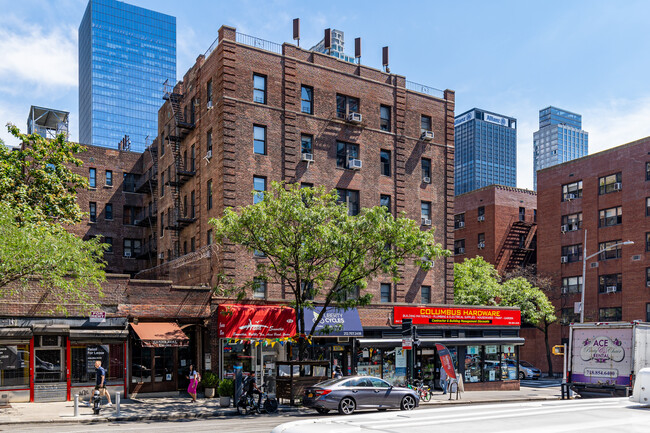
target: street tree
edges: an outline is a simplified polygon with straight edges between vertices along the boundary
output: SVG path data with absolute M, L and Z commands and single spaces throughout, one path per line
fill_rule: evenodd
M 254 192 L 261 199 L 258 203 L 235 210 L 226 209 L 222 218 L 211 220 L 218 242 L 238 245 L 265 258 L 258 263 L 254 278 L 238 286 L 227 282 L 216 288 L 218 293 L 229 296 L 235 294 L 241 299 L 255 285 L 257 277 L 289 287 L 296 313 L 299 355 L 302 360 L 306 340 L 310 340 L 327 309 L 336 308 L 345 310 L 371 303 L 372 295 L 364 292 L 368 281 L 380 275 L 388 275 L 395 282 L 400 279 L 400 265 L 411 260 L 424 271 L 431 269 L 434 260 L 450 254 L 434 241 L 434 230 L 422 231 L 418 223 L 402 215 L 395 218 L 383 207 L 362 209 L 359 215 L 349 216 L 347 207 L 339 202 L 336 190 L 327 192 L 324 187 L 303 188 L 298 184 L 272 182 L 269 190 L 262 193 Z M 303 310 L 313 307 L 316 300 L 323 307 L 315 322 L 307 327 Z

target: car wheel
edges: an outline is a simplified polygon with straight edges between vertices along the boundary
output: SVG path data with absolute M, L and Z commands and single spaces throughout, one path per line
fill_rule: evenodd
M 320 414 L 324 415 L 328 413 L 329 413 L 330 410 L 325 408 L 316 408 L 316 411 Z
M 416 404 L 414 397 L 407 395 L 402 399 L 401 404 L 401 410 L 412 410 L 415 408 Z
M 345 415 L 349 415 L 353 413 L 356 408 L 356 404 L 354 400 L 349 397 L 345 397 L 340 401 L 338 409 L 339 413 L 340 414 Z
M 524 372 L 519 372 L 519 380 L 523 380 L 525 379 L 525 375 Z

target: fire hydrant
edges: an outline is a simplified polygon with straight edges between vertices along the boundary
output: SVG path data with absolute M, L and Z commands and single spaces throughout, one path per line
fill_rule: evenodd
M 99 390 L 95 390 L 93 396 L 92 400 L 93 402 L 93 413 L 97 415 L 100 413 L 101 407 L 100 409 L 101 402 L 101 398 Z

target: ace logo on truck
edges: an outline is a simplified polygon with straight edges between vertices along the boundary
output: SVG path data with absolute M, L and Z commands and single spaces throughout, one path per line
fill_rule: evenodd
M 593 338 L 587 338 L 582 341 L 582 347 L 580 352 L 580 356 L 583 361 L 588 361 L 593 359 L 594 361 L 603 363 L 609 360 L 616 362 L 622 361 L 625 357 L 625 351 L 622 346 L 622 342 L 617 338 L 612 339 L 605 336 L 600 336 Z

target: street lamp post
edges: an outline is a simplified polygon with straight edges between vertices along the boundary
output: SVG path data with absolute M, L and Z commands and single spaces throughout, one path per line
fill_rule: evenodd
M 582 284 L 581 291 L 580 318 L 580 323 L 584 323 L 584 313 L 585 309 L 584 305 L 585 301 L 586 275 L 586 262 L 591 258 L 595 257 L 595 256 L 613 248 L 623 245 L 631 245 L 635 242 L 628 240 L 629 241 L 620 242 L 602 249 L 595 253 L 588 256 L 586 255 L 587 229 L 584 229 L 583 257 Z

